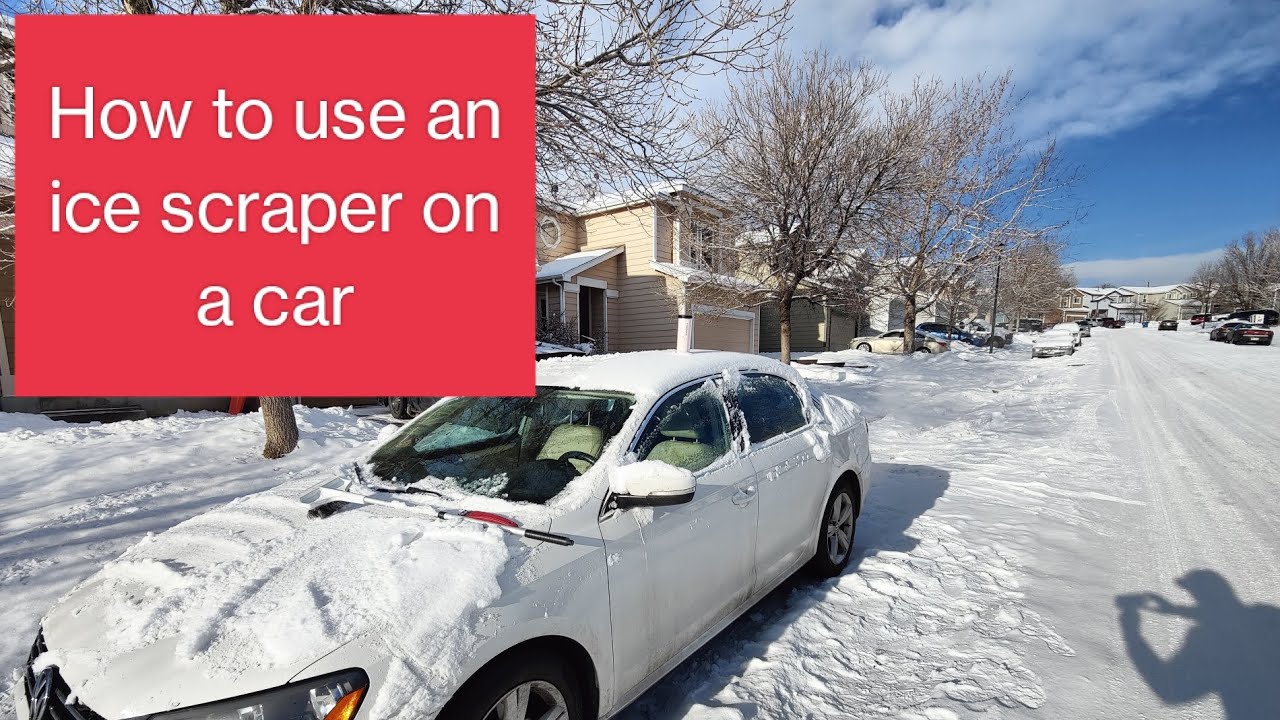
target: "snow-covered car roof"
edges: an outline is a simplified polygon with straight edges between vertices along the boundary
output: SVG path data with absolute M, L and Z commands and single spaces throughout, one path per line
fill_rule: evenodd
M 681 384 L 727 370 L 767 372 L 785 377 L 800 387 L 806 387 L 798 373 L 788 365 L 762 356 L 722 351 L 694 350 L 686 353 L 671 351 L 651 351 L 578 357 L 550 358 L 539 362 L 537 368 L 537 385 L 626 392 L 639 396 L 660 394 Z

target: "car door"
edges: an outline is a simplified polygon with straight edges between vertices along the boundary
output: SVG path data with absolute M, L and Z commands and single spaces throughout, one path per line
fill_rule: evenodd
M 606 503 L 599 523 L 606 550 L 614 647 L 615 680 L 621 693 L 639 683 L 750 598 L 755 586 L 755 541 L 758 507 L 754 469 L 740 454 L 741 444 L 734 441 L 720 382 L 708 379 L 679 387 L 657 403 L 633 441 L 632 450 L 637 461 L 657 460 L 692 471 L 696 482 L 695 498 L 686 504 L 665 507 L 618 509 Z
M 736 403 L 744 418 L 750 443 L 748 457 L 757 474 L 760 511 L 756 543 L 756 571 L 760 586 L 769 585 L 812 553 L 811 537 L 820 520 L 826 488 L 828 465 L 817 457 L 815 447 L 818 443 L 816 417 L 808 417 L 798 389 L 782 377 L 761 373 L 744 374 L 737 388 Z
M 903 346 L 903 331 L 890 331 L 880 336 L 877 340 L 873 342 L 873 348 L 876 352 L 887 353 L 901 353 Z

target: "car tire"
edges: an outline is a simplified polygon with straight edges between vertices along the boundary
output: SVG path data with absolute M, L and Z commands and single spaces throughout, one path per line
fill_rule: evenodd
M 387 405 L 389 413 L 393 418 L 404 420 L 411 419 L 413 415 L 409 408 L 409 397 L 387 397 Z
M 845 570 L 853 553 L 859 507 L 859 501 L 852 483 L 843 478 L 837 481 L 825 505 L 819 528 L 814 555 L 806 567 L 807 573 L 813 577 L 825 579 L 839 575 Z M 833 544 L 832 533 L 838 521 L 847 534 L 847 542 L 840 548 L 841 541 L 837 538 Z M 843 548 L 843 554 L 837 551 Z
M 988 342 L 992 347 L 996 349 L 1000 349 L 1004 347 L 1004 340 L 998 337 L 994 337 Z
M 919 353 L 931 354 L 933 352 L 927 347 L 919 347 L 913 351 Z
M 586 720 L 586 706 L 579 678 L 566 661 L 551 652 L 517 651 L 500 657 L 483 668 L 457 691 L 438 716 L 438 720 L 494 720 L 499 717 L 497 706 L 522 687 L 528 702 L 525 717 L 516 720 L 544 717 L 552 707 L 563 707 L 565 720 Z
M 861 351 L 868 352 L 872 352 L 872 348 L 870 344 L 866 343 L 859 343 L 856 347 L 856 349 Z

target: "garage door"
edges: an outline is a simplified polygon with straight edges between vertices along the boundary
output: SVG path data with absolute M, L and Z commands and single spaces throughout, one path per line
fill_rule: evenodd
M 694 321 L 694 348 L 701 349 L 725 350 L 749 353 L 752 349 L 752 320 L 712 315 L 697 315 Z

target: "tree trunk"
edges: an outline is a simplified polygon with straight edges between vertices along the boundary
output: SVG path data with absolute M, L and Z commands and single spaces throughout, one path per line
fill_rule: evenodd
M 156 13 L 155 3 L 151 0 L 123 0 L 123 8 L 127 14 L 142 15 L 148 15 Z
M 904 354 L 909 354 L 915 351 L 915 331 L 917 308 L 917 301 L 915 293 L 904 296 L 903 349 Z
M 793 299 L 793 292 L 787 292 L 778 298 L 780 345 L 780 361 L 785 364 L 791 364 L 791 318 Z
M 293 407 L 293 397 L 261 397 L 260 401 L 266 436 L 266 442 L 263 452 L 264 457 L 273 459 L 285 456 L 296 448 L 298 441 L 298 429 Z

